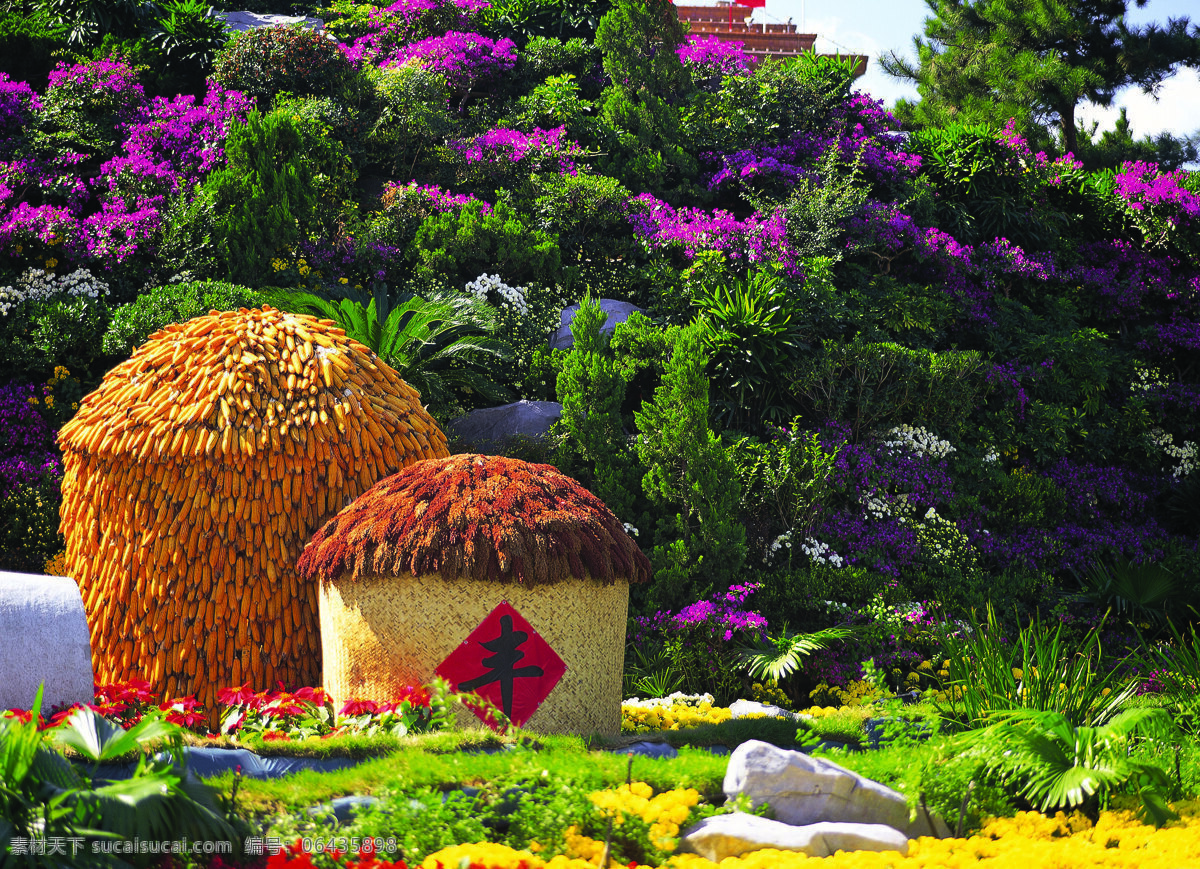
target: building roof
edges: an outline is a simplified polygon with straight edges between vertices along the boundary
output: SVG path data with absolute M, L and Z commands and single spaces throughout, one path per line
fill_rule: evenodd
M 296 567 L 301 576 L 331 581 L 347 574 L 352 578 L 438 575 L 446 579 L 467 579 L 535 585 L 588 577 L 607 585 L 621 578 L 633 583 L 650 580 L 650 564 L 615 515 L 596 496 L 551 466 L 496 456 L 461 454 L 449 458 L 421 461 L 376 484 L 322 527 L 305 549 Z

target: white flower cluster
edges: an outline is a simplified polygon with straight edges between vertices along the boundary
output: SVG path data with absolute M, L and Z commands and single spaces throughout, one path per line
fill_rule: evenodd
M 912 508 L 907 501 L 908 493 L 903 493 L 893 497 L 883 492 L 875 491 L 863 497 L 861 502 L 865 510 L 873 517 L 879 519 L 895 515 L 903 517 L 912 513 Z
M 688 695 L 681 692 L 676 692 L 666 697 L 642 699 L 634 697 L 622 701 L 622 707 L 638 708 L 642 709 L 667 708 L 677 705 L 682 705 L 698 707 L 706 703 L 711 705 L 714 701 L 713 695 L 707 694 Z
M 786 548 L 790 549 L 792 545 L 792 532 L 789 530 L 775 539 L 771 544 L 768 557 L 763 559 L 765 562 L 782 548 Z
M 921 455 L 928 455 L 934 458 L 943 458 L 956 450 L 948 441 L 941 440 L 923 427 L 913 427 L 906 424 L 889 430 L 884 436 L 891 439 L 883 442 L 885 446 L 895 448 L 899 447 Z
M 1136 381 L 1131 384 L 1131 391 L 1135 393 L 1139 391 L 1147 391 L 1159 387 L 1163 387 L 1167 385 L 1165 381 L 1161 378 L 1161 371 L 1157 367 L 1151 366 L 1143 367 L 1139 365 L 1135 365 Z
M 1176 479 L 1188 476 L 1200 463 L 1200 447 L 1192 441 L 1184 441 L 1181 446 L 1175 446 L 1172 434 L 1158 428 L 1150 430 L 1149 437 L 1154 445 L 1162 449 L 1167 456 L 1173 459 L 1179 460 L 1179 464 L 1171 468 L 1172 476 Z
M 48 299 L 60 295 L 94 298 L 108 294 L 109 290 L 108 284 L 92 275 L 89 270 L 81 268 L 67 275 L 56 275 L 43 270 L 30 268 L 18 278 L 16 287 L 0 287 L 0 314 L 6 315 L 13 306 L 23 301 Z
M 634 537 L 637 537 L 639 533 L 638 529 L 630 523 L 626 522 L 623 526 L 627 533 Z
M 1000 457 L 998 450 L 994 447 L 989 447 L 988 450 L 982 458 L 982 462 L 986 464 L 996 463 Z
M 968 538 L 952 521 L 941 516 L 931 507 L 926 512 L 923 523 L 917 523 L 915 529 L 918 540 L 924 552 L 937 563 L 962 569 L 973 569 L 976 561 L 975 551 Z
M 841 568 L 844 563 L 844 559 L 834 551 L 828 544 L 817 541 L 815 538 L 810 537 L 800 544 L 800 549 L 815 562 L 821 564 L 828 564 L 836 568 Z
M 0 316 L 6 316 L 11 308 L 20 302 L 22 298 L 12 286 L 0 287 Z
M 466 290 L 483 301 L 488 301 L 490 294 L 495 292 L 511 307 L 522 316 L 528 313 L 528 307 L 526 297 L 526 288 L 509 286 L 501 281 L 498 275 L 489 275 L 485 273 L 466 285 Z

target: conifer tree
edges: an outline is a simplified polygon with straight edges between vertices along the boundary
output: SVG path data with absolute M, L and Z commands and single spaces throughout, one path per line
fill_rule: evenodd
M 680 145 L 680 115 L 676 103 L 692 90 L 691 80 L 676 52 L 685 40 L 685 32 L 674 6 L 667 0 L 619 0 L 601 20 L 597 29 L 595 44 L 603 55 L 603 67 L 611 82 L 603 97 L 603 116 L 619 133 L 620 145 L 629 157 L 624 170 L 649 183 L 659 184 L 668 164 L 677 166 L 686 173 L 695 167 Z
M 301 157 L 301 135 L 290 118 L 277 111 L 264 116 L 252 111 L 243 125 L 235 125 L 231 130 L 225 146 L 226 165 L 212 173 L 203 183 L 201 194 L 212 206 L 216 216 L 213 241 L 227 280 L 254 285 L 271 272 L 271 259 L 303 238 L 303 230 L 314 222 L 318 206 L 312 175 Z
M 653 401 L 645 402 L 635 416 L 639 432 L 637 449 L 642 464 L 649 468 L 643 479 L 643 489 L 652 502 L 669 508 L 657 529 L 651 561 L 655 570 L 654 595 L 658 606 L 678 606 L 702 596 L 712 589 L 723 589 L 738 577 L 746 558 L 745 528 L 738 519 L 741 490 L 733 464 L 720 439 L 709 427 L 709 386 L 705 371 L 707 361 L 699 325 L 682 328 Z
M 1200 65 L 1200 35 L 1186 18 L 1139 27 L 1126 22 L 1129 0 L 924 0 L 932 15 L 926 19 L 924 36 L 913 37 L 918 57 L 915 64 L 892 53 L 880 59 L 887 73 L 916 83 L 921 102 L 897 104 L 897 115 L 909 126 L 943 126 L 950 122 L 1002 124 L 1016 117 L 1019 131 L 1034 139 L 1048 139 L 1040 125 L 1056 129 L 1064 151 L 1075 151 L 1078 134 L 1075 110 L 1084 99 L 1108 107 L 1121 89 L 1135 84 L 1150 93 L 1181 65 Z M 1134 0 L 1139 9 L 1149 0 Z

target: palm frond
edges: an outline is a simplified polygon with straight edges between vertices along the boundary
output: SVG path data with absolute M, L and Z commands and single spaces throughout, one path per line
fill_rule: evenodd
M 739 650 L 743 665 L 751 677 L 777 682 L 788 677 L 799 668 L 802 658 L 816 651 L 826 648 L 830 643 L 846 639 L 854 635 L 853 630 L 846 628 L 828 628 L 813 633 L 803 634 L 791 634 L 785 630 L 779 635 L 761 642 L 757 645 L 745 647 Z

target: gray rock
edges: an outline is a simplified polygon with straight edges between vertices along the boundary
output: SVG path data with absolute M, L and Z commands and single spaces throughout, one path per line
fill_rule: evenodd
M 625 321 L 634 312 L 644 312 L 642 309 L 630 303 L 609 299 L 599 299 L 600 309 L 607 314 L 607 319 L 601 327 L 601 333 L 612 334 L 618 324 Z M 569 350 L 575 341 L 569 326 L 580 309 L 580 305 L 572 305 L 562 311 L 560 315 L 560 326 L 551 337 L 549 342 L 551 349 Z
M 482 449 L 502 446 L 512 438 L 521 437 L 538 440 L 544 437 L 554 423 L 561 417 L 562 406 L 559 402 L 523 400 L 499 406 L 474 410 L 448 424 L 449 433 L 463 442 Z
M 929 836 L 947 837 L 951 834 L 945 823 L 920 811 L 910 821 L 910 811 L 903 795 L 877 782 L 865 778 L 830 761 L 779 748 L 768 743 L 752 740 L 742 744 L 731 755 L 724 781 L 724 793 L 731 799 L 745 793 L 754 807 L 768 802 L 778 820 L 791 825 L 808 825 L 823 822 L 841 822 L 888 825 L 910 837 Z
M 881 824 L 837 823 L 825 822 L 802 826 L 795 826 L 745 813 L 735 813 L 710 817 L 685 831 L 680 841 L 680 849 L 716 862 L 766 848 L 798 852 L 814 857 L 832 856 L 838 851 L 897 851 L 903 856 L 908 854 L 908 838 L 894 828 Z
M 239 32 L 262 27 L 295 25 L 301 23 L 304 27 L 321 32 L 324 28 L 324 22 L 317 18 L 301 16 L 291 16 L 268 14 L 258 14 L 246 11 L 235 11 L 229 12 L 217 13 L 216 17 L 223 19 L 228 29 L 235 32 Z
M 355 815 L 360 809 L 377 806 L 381 802 L 378 798 L 367 796 L 346 796 L 333 799 L 330 803 L 325 803 L 309 808 L 307 812 L 308 816 L 327 816 L 332 814 L 340 826 L 351 823 Z
M 45 713 L 53 706 L 92 702 L 95 696 L 90 649 L 90 638 L 84 605 L 76 582 L 70 578 L 0 572 L 0 710 L 11 708 L 30 709 L 39 685 L 45 683 L 42 708 Z
M 678 756 L 678 751 L 668 743 L 645 741 L 639 741 L 624 747 L 611 749 L 612 753 L 625 754 L 633 754 L 644 757 L 662 759 L 671 759 Z

